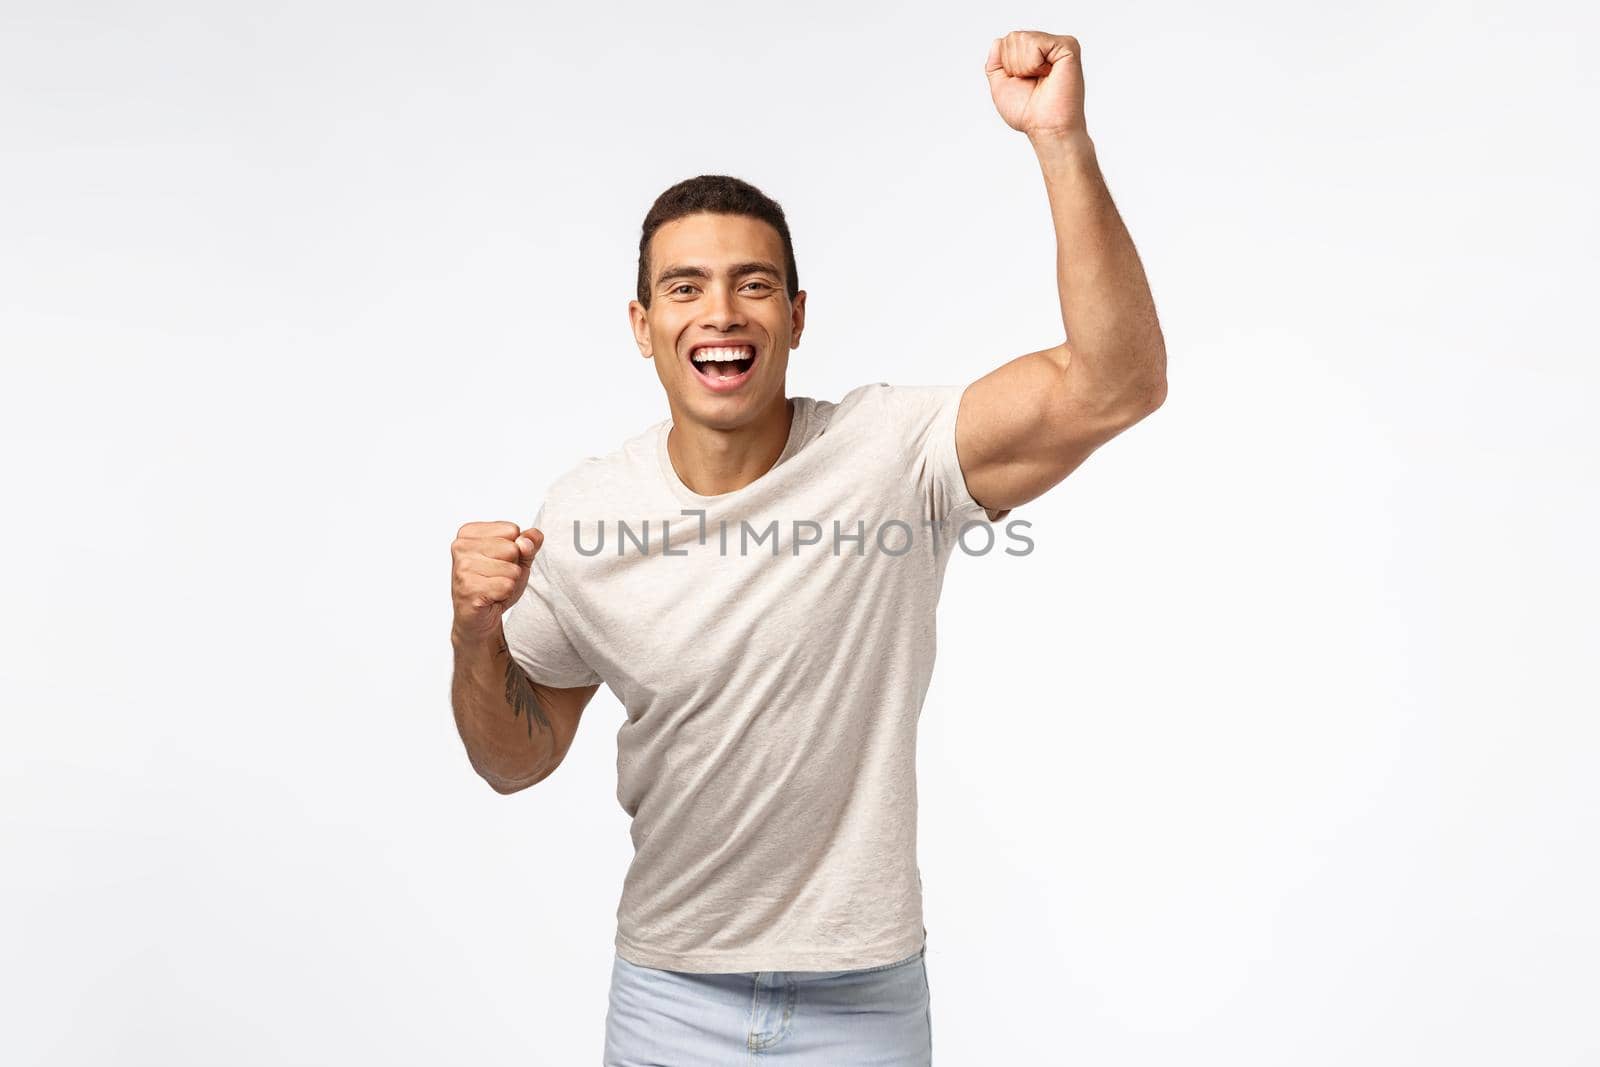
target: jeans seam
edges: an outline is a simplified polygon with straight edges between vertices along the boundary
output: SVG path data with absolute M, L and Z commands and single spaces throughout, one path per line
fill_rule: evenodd
M 757 1010 L 760 1000 L 761 989 L 760 980 L 762 972 L 754 972 L 752 998 L 750 1012 L 747 1024 L 747 1048 L 752 1054 L 751 1061 L 755 1060 L 753 1054 L 761 1048 L 755 1029 Z
M 873 973 L 901 966 L 904 966 L 916 961 L 921 955 L 920 951 L 903 959 L 882 965 L 862 969 L 853 973 Z
M 753 1054 L 771 1048 L 791 1031 L 797 996 L 797 983 L 785 975 L 783 1009 L 778 1028 L 772 1034 L 758 1033 L 755 1028 L 757 1008 L 760 1003 L 760 974 L 766 973 L 773 977 L 783 972 L 756 972 L 756 987 L 752 1000 L 751 1014 L 747 1030 L 747 1049 Z
M 931 992 L 928 980 L 924 946 L 923 950 L 919 955 L 922 961 L 923 990 L 925 1027 L 931 1066 L 931 1058 L 933 1041 L 931 1030 Z

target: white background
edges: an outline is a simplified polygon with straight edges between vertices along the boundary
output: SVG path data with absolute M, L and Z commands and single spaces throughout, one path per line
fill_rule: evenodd
M 752 180 L 787 209 L 810 309 L 789 391 L 831 399 L 862 383 L 955 384 L 1062 338 L 1048 209 L 1031 147 L 996 116 L 981 69 L 990 38 L 1023 27 L 1081 38 L 1091 136 L 1152 282 L 1170 353 L 1170 400 L 1024 509 L 1037 551 L 952 561 L 919 756 L 934 1044 L 940 1064 L 1557 1065 L 1600 1063 L 1596 756 L 1596 351 L 1586 305 L 1596 290 L 1595 15 L 1566 4 L 866 5 L 407 5 L 340 2 L 262 5 L 5 3 L 0 18 L 0 412 L 6 497 L 0 910 L 2 1058 L 13 1065 L 584 1064 L 599 1062 L 617 900 L 631 847 L 614 791 L 617 701 L 602 688 L 561 771 L 537 788 L 503 798 L 472 774 L 449 711 L 448 542 L 465 520 L 529 520 L 551 479 L 667 414 L 658 382 L 627 331 L 640 221 L 661 189 L 700 172 Z

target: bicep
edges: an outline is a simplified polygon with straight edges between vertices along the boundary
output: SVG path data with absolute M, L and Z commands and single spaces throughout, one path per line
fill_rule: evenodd
M 1085 389 L 1071 369 L 1071 352 L 1066 344 L 1017 357 L 971 383 L 964 391 L 956 422 L 957 456 L 971 496 L 991 510 L 1009 509 L 1031 501 L 1067 477 L 1099 447 L 1126 427 L 1120 413 L 1102 402 L 1097 394 Z

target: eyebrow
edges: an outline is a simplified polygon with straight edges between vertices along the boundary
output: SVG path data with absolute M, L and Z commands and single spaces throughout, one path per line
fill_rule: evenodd
M 692 278 L 709 281 L 713 273 L 701 265 L 670 265 L 662 271 L 656 282 L 658 287 L 668 282 L 681 278 Z M 752 273 L 768 273 L 779 279 L 783 277 L 782 272 L 773 264 L 767 261 L 749 261 L 732 265 L 728 270 L 729 277 L 737 277 Z

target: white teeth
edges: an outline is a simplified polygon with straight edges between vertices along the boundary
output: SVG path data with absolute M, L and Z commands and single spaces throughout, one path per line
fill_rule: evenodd
M 753 358 L 753 349 L 749 346 L 740 346 L 736 347 L 707 347 L 696 350 L 691 357 L 694 362 L 720 361 L 730 361 Z

